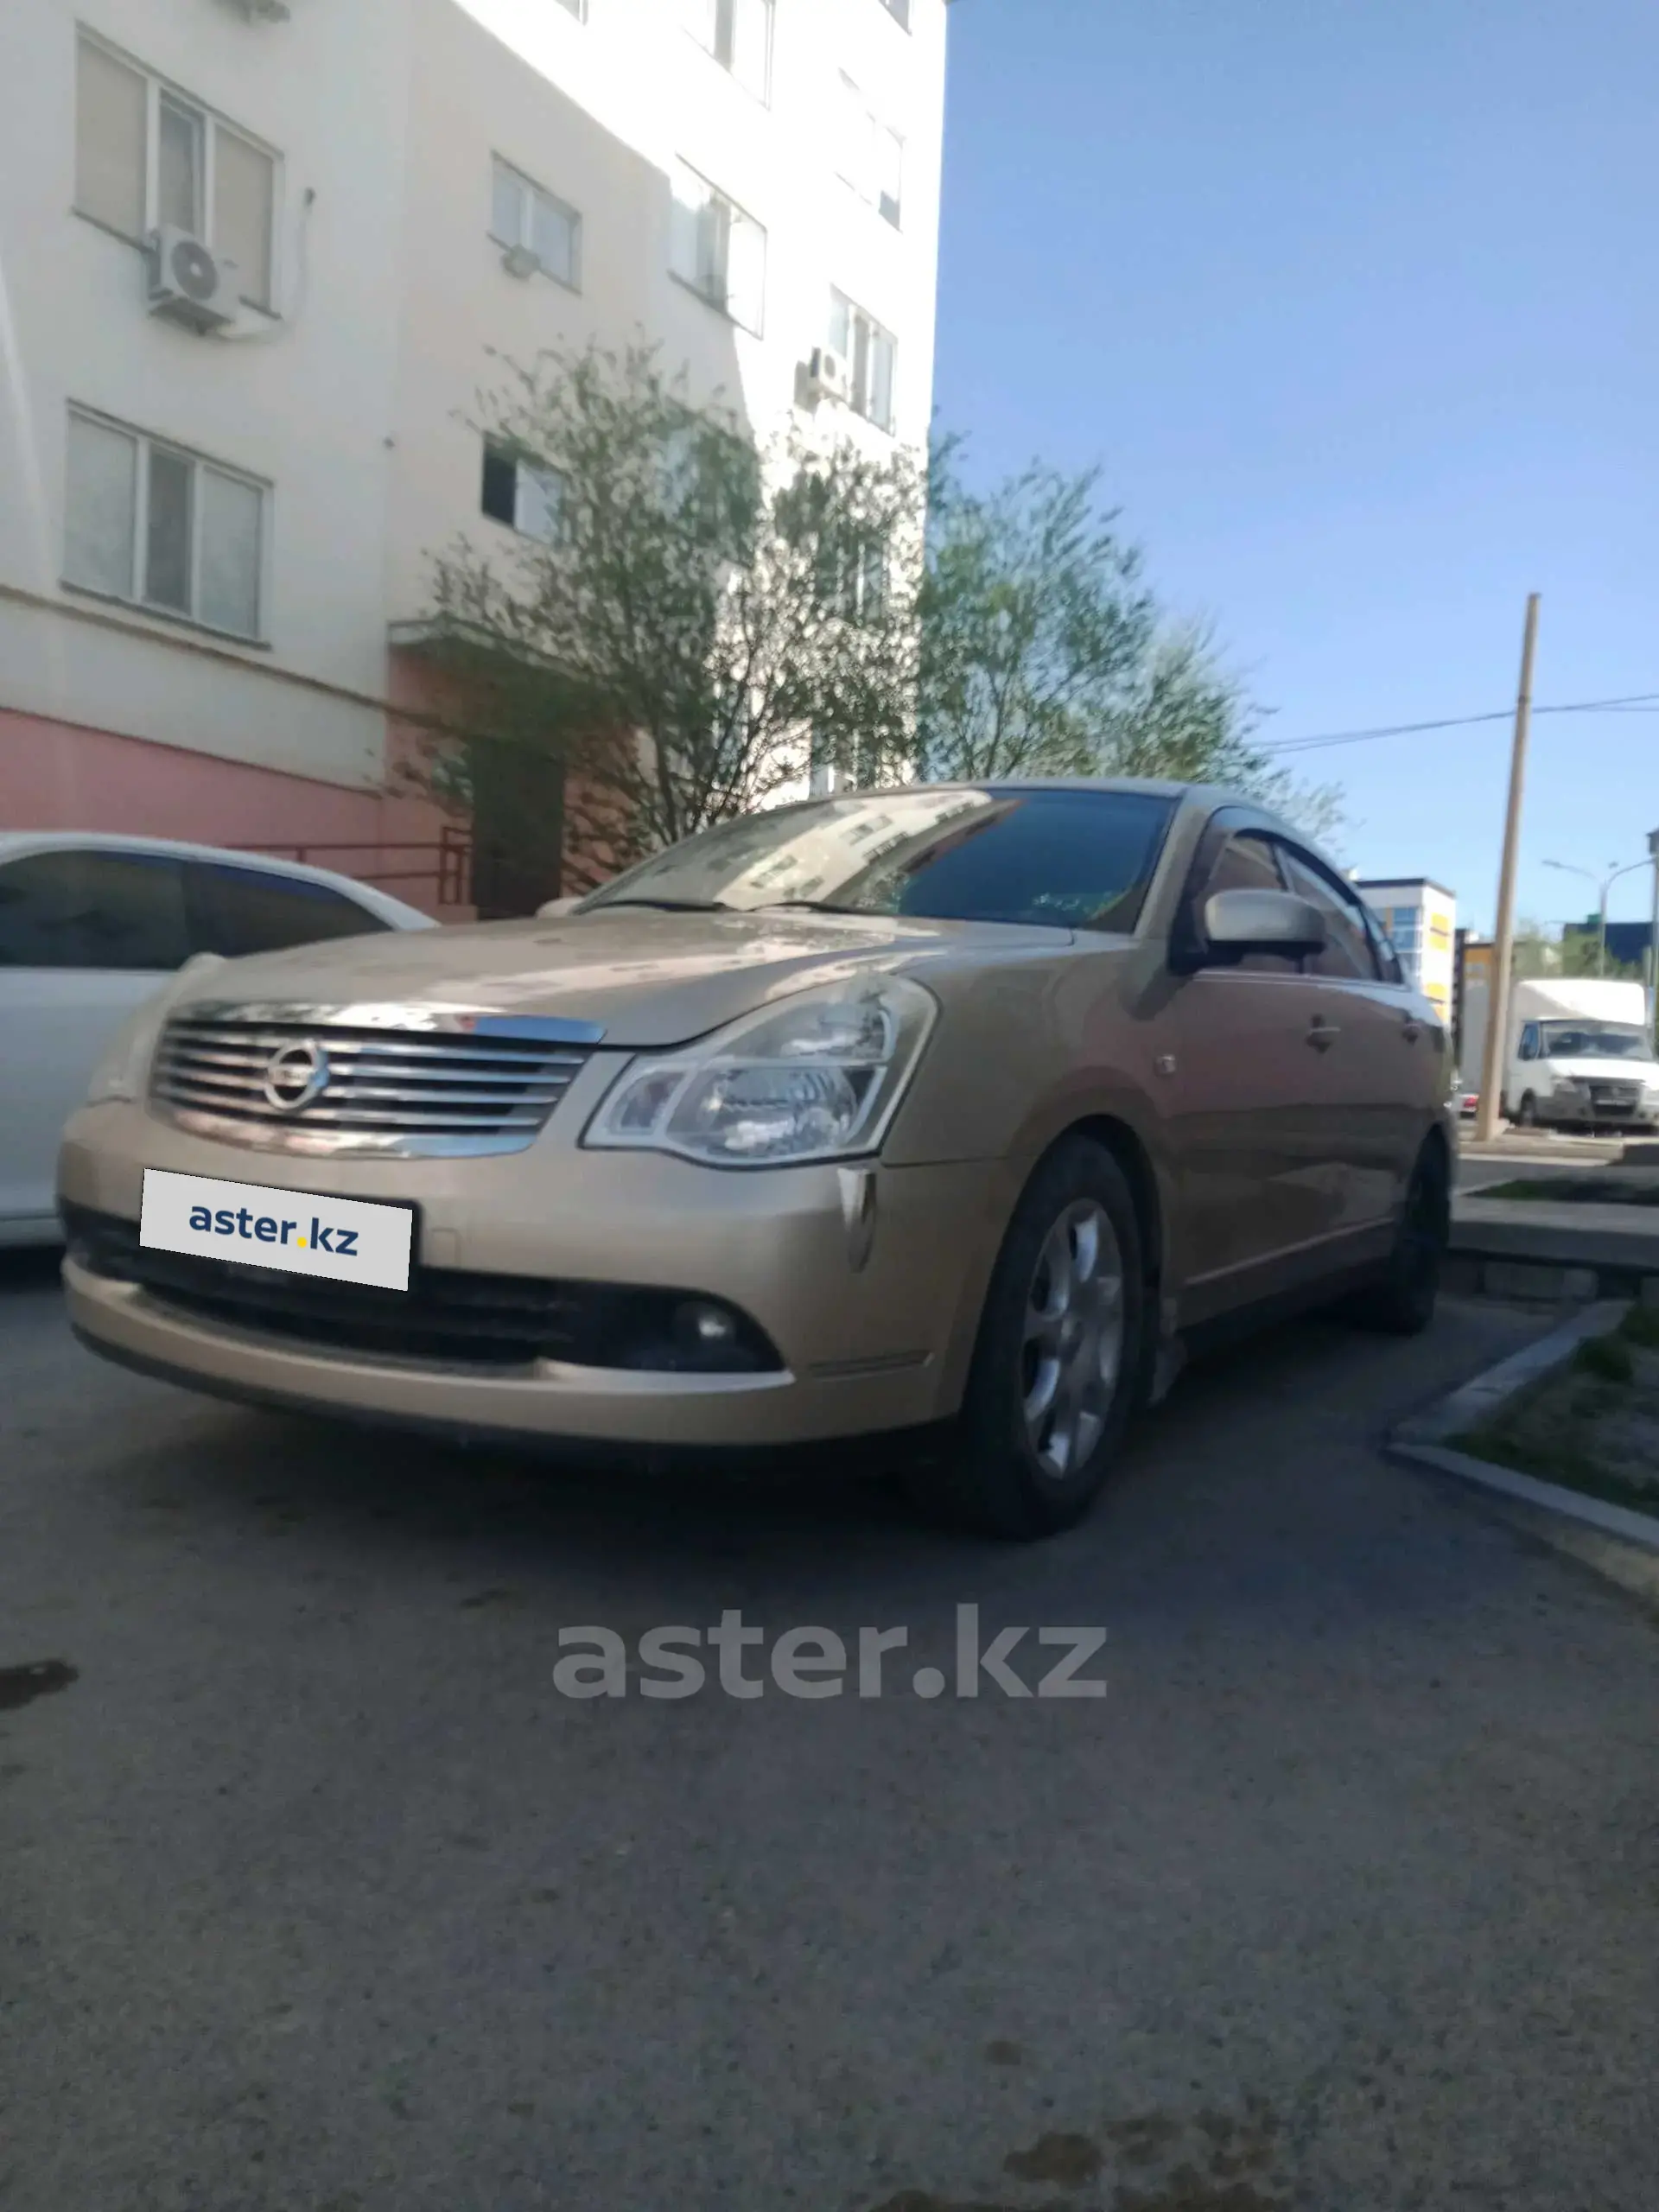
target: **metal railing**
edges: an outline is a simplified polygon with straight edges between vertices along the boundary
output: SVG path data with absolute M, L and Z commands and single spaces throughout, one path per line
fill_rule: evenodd
M 383 888 L 402 883 L 435 883 L 436 905 L 470 906 L 473 902 L 473 840 L 467 831 L 445 827 L 435 840 L 374 840 L 238 843 L 234 849 L 322 867 Z M 413 861 L 387 864 L 387 855 L 416 855 Z M 366 856 L 372 864 L 360 865 Z

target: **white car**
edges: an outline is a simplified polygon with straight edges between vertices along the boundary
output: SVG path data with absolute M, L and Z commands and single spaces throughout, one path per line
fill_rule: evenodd
M 391 895 L 327 870 L 211 847 L 102 834 L 0 832 L 0 1246 L 52 1243 L 60 1235 L 54 1189 L 60 1131 L 83 1098 L 92 1068 L 121 1022 L 188 959 L 204 954 L 232 957 L 346 936 L 434 926 L 430 918 Z

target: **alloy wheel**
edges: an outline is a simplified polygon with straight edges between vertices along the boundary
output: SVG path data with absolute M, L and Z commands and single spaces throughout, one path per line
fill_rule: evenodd
M 1043 1243 L 1027 1298 L 1020 1382 L 1027 1441 L 1038 1466 L 1052 1480 L 1065 1480 L 1088 1461 L 1102 1435 L 1120 1381 L 1125 1333 L 1124 1274 L 1119 1241 L 1104 1206 L 1093 1198 L 1074 1200 L 1057 1218 Z

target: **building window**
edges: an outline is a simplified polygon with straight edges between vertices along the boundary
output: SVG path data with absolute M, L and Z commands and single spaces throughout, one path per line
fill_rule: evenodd
M 191 99 L 83 34 L 77 45 L 76 210 L 137 245 L 162 226 L 175 226 L 200 238 L 235 270 L 238 292 L 246 303 L 269 310 L 271 304 L 277 161 L 272 153 Z
M 524 461 L 503 446 L 486 441 L 483 452 L 481 509 L 486 516 L 544 545 L 556 543 L 560 534 L 563 480 L 556 471 Z
M 832 291 L 828 344 L 848 365 L 850 401 L 855 410 L 887 431 L 893 429 L 896 343 L 892 335 L 838 291 Z
M 580 289 L 581 219 L 579 213 L 498 156 L 493 163 L 491 236 L 504 247 L 524 251 L 534 256 L 542 271 L 573 289 Z
M 896 228 L 900 223 L 904 140 L 874 115 L 853 79 L 842 73 L 840 81 L 841 108 L 837 164 L 841 177 Z
M 171 444 L 97 416 L 72 412 L 68 421 L 64 577 L 66 583 L 248 639 L 262 636 L 261 610 L 267 486 Z
M 671 266 L 672 275 L 758 337 L 762 334 L 766 235 L 764 228 L 694 171 L 679 163 L 675 169 L 671 212 Z
M 911 0 L 881 0 L 887 10 L 901 27 L 908 31 L 911 27 Z
M 700 46 L 760 101 L 768 104 L 774 0 L 683 0 L 686 28 Z
M 859 626 L 878 622 L 887 606 L 889 575 L 887 547 L 880 537 L 873 533 L 849 530 L 822 539 L 817 556 L 817 590 L 820 606 L 847 621 Z

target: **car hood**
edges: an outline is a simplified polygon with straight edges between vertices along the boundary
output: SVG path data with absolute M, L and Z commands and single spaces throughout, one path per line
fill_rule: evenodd
M 581 915 L 351 938 L 223 963 L 200 974 L 177 995 L 174 1012 L 213 1001 L 331 1009 L 406 1005 L 429 1012 L 561 1018 L 598 1025 L 607 1046 L 653 1049 L 696 1039 L 775 998 L 863 970 L 977 965 L 1035 950 L 1052 951 L 1073 941 L 1067 929 L 897 917 L 765 912 L 708 913 L 620 907 Z
M 1586 1056 L 1566 1058 L 1551 1058 L 1548 1065 L 1553 1078 L 1627 1083 L 1634 1082 L 1649 1088 L 1659 1088 L 1659 1061 L 1605 1056 Z

